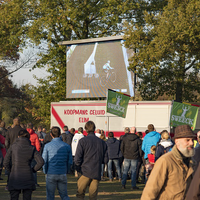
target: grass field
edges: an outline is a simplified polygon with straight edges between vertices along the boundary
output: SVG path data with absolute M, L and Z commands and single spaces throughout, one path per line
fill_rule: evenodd
M 101 181 L 99 185 L 98 199 L 111 200 L 139 200 L 142 193 L 143 187 L 144 189 L 144 184 L 137 184 L 137 186 L 141 189 L 132 191 L 131 188 L 130 180 L 127 181 L 126 189 L 123 190 L 121 187 L 121 183 L 120 183 L 116 180 L 112 181 L 114 182 L 105 181 Z M 32 195 L 32 200 L 45 200 L 46 198 L 46 186 L 45 177 L 43 173 L 44 172 L 38 172 L 38 183 L 41 187 L 34 191 Z M 76 183 L 77 179 L 72 175 L 68 175 L 68 193 L 71 200 L 75 200 L 76 198 Z M 1 177 L 5 180 L 0 180 L 0 200 L 8 200 L 10 199 L 9 194 L 9 192 L 5 190 L 6 183 L 7 179 L 7 176 L 4 176 L 4 170 Z M 55 200 L 61 199 L 60 198 L 58 194 L 58 191 L 56 191 L 55 198 Z M 85 199 L 86 200 L 88 199 L 88 191 L 87 191 Z M 22 195 L 20 195 L 20 200 L 22 200 Z

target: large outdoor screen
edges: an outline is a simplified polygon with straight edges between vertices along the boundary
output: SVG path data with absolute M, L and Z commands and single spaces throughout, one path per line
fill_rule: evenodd
M 67 52 L 67 87 L 66 96 L 68 98 L 80 98 L 107 97 L 107 89 L 111 89 L 120 92 L 125 93 L 131 96 L 134 96 L 133 79 L 134 74 L 128 70 L 129 63 L 128 62 L 128 58 L 133 55 L 131 51 L 125 48 L 123 44 L 123 40 L 117 40 L 115 41 L 110 41 L 98 42 L 82 44 L 71 45 Z

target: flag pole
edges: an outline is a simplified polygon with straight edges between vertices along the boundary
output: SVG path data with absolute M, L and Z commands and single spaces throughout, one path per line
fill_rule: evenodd
M 107 88 L 106 101 L 106 108 L 105 121 L 105 135 L 107 138 L 107 134 L 106 131 L 107 133 L 107 128 L 108 124 L 106 123 L 108 123 L 107 116 L 107 106 L 108 94 L 108 90 Z

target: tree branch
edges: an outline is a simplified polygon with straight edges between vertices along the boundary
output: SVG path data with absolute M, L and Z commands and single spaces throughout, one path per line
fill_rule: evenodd
M 186 67 L 184 71 L 186 72 L 188 70 L 193 66 L 196 60 L 194 59 L 190 64 L 188 67 Z
M 0 76 L 0 80 L 6 77 L 7 76 L 8 76 L 17 71 L 26 65 L 29 61 L 28 59 L 27 61 L 22 64 L 19 68 L 17 68 L 14 70 L 8 73 L 1 77 Z

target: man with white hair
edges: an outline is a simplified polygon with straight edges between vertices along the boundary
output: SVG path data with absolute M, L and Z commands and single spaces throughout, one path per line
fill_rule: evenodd
M 130 132 L 131 133 L 136 133 L 136 127 L 131 127 Z
M 100 129 L 97 129 L 95 133 L 96 136 L 100 138 L 101 134 L 100 133 Z
M 193 141 L 196 137 L 196 136 L 191 129 L 189 125 L 181 125 L 175 128 L 175 144 L 171 152 L 165 154 L 159 158 L 156 162 L 142 194 L 141 200 L 151 200 L 155 199 L 159 200 L 168 199 L 185 199 L 185 196 L 190 184 L 192 179 L 195 166 L 192 157 L 195 153 L 193 145 L 195 145 Z
M 124 168 L 122 176 L 122 189 L 123 189 L 127 188 L 125 187 L 127 179 L 127 177 L 129 169 L 131 170 L 131 188 L 132 190 L 139 189 L 136 185 L 136 172 L 139 158 L 142 156 L 142 152 L 141 148 L 142 142 L 139 138 L 135 133 L 136 129 L 135 127 L 131 129 L 134 129 L 134 133 L 132 133 L 131 134 L 129 126 L 125 128 L 125 133 L 126 133 L 122 139 L 121 144 L 121 151 L 124 157 L 124 165 L 123 163 Z

